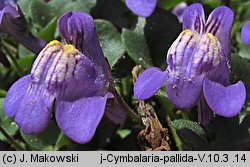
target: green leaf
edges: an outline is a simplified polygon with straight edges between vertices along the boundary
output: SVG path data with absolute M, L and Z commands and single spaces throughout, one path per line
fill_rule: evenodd
M 149 50 L 144 36 L 144 32 L 145 20 L 144 18 L 139 18 L 138 21 L 136 28 L 132 31 L 127 29 L 123 29 L 122 34 L 122 39 L 125 45 L 126 50 L 129 56 L 134 60 L 136 64 L 140 64 L 146 68 L 152 66 L 152 60 L 150 56 Z
M 95 20 L 96 25 L 96 29 L 101 46 L 103 50 L 105 56 L 107 57 L 111 67 L 113 67 L 116 63 L 123 55 L 125 51 L 125 48 L 122 41 L 121 36 L 120 34 L 112 24 L 111 22 L 103 20 Z
M 47 25 L 45 28 L 40 31 L 37 35 L 40 39 L 41 38 L 46 41 L 49 42 L 53 40 L 54 40 L 55 36 L 55 34 L 57 26 L 57 19 L 58 21 L 57 17 L 54 17 Z
M 120 139 L 123 139 L 130 135 L 131 134 L 131 130 L 127 129 L 119 129 L 121 130 L 117 130 L 117 134 L 122 138 Z
M 169 48 L 177 37 L 181 31 L 181 25 L 178 20 L 176 16 L 171 13 L 172 12 L 161 10 L 156 10 L 151 16 L 146 19 L 146 24 L 144 29 L 145 37 L 151 57 L 155 66 L 165 69 L 166 67 L 166 58 L 167 52 Z
M 42 0 L 32 0 L 30 6 L 30 15 L 33 22 L 41 27 L 43 27 L 47 25 L 53 17 L 53 12 L 50 6 L 46 4 L 47 3 Z
M 210 150 L 210 146 L 207 140 L 207 136 L 205 132 L 202 127 L 195 122 L 188 120 L 181 119 L 173 121 L 173 126 L 176 130 L 176 132 L 178 136 L 185 145 L 186 146 L 185 150 L 197 150 L 195 151 L 202 150 Z
M 181 119 L 173 121 L 173 126 L 177 129 L 181 129 L 186 128 L 191 130 L 200 136 L 205 137 L 206 135 L 204 131 L 200 125 L 199 125 L 195 122 L 187 120 Z
M 53 150 L 53 146 L 56 144 L 58 137 L 60 134 L 60 130 L 54 121 L 51 121 L 49 126 L 45 131 L 40 134 L 34 135 L 26 135 L 23 133 L 21 133 L 21 135 L 26 144 L 32 149 L 37 150 Z
M 20 7 L 22 11 L 26 17 L 30 17 L 30 7 L 31 1 L 29 0 L 19 0 L 18 3 L 18 4 Z
M 211 150 L 211 148 L 207 140 L 202 137 L 198 135 L 193 131 L 187 128 L 184 128 L 176 130 L 176 132 L 178 136 L 184 144 L 185 145 L 185 149 L 184 150 L 201 151 Z
M 120 28 L 127 27 L 129 27 L 135 20 L 136 22 L 136 16 L 131 14 L 127 7 L 126 7 L 125 3 L 120 0 L 97 0 L 95 7 L 91 10 L 91 15 L 95 18 L 107 20 L 111 22 L 116 26 Z
M 80 11 L 84 12 L 89 13 L 92 7 L 94 7 L 96 0 L 84 0 L 84 2 L 83 2 L 80 0 L 51 0 L 48 2 L 47 3 L 42 0 L 33 0 L 30 5 L 31 17 L 32 21 L 41 27 L 39 28 L 41 28 L 45 26 L 55 17 L 59 17 L 65 13 L 69 11 Z
M 84 12 L 89 13 L 91 9 L 95 6 L 96 2 L 96 0 L 83 0 L 85 1 L 79 0 L 50 0 L 48 4 L 51 8 L 53 12 L 52 16 L 59 16 L 65 13 L 65 12 L 72 11 L 80 11 Z
M 18 47 L 18 56 L 21 58 L 33 55 L 35 53 L 33 53 L 23 46 L 24 45 L 19 44 Z
M 244 21 L 246 21 L 250 19 L 250 10 L 249 12 L 250 3 L 248 0 L 247 2 L 241 3 L 236 3 L 240 6 L 237 8 L 237 13 L 235 14 L 238 14 L 237 20 Z
M 16 80 L 20 78 L 20 75 L 19 77 L 13 68 L 11 68 L 9 69 L 4 67 L 0 65 L 0 88 L 5 90 L 9 90 L 8 89 Z
M 211 121 L 208 128 L 208 132 L 211 145 L 214 149 L 215 150 L 227 150 L 234 151 L 232 150 L 242 151 L 246 150 L 245 151 L 250 149 L 250 115 L 246 115 L 243 117 L 239 118 L 239 116 L 236 116 L 232 118 L 229 118 L 217 117 Z
M 182 0 L 160 0 L 160 5 L 163 9 L 170 10 L 172 8 L 173 8 L 180 3 L 184 1 Z
M 5 114 L 4 105 L 3 106 L 4 102 L 4 98 L 0 98 L 0 126 L 7 132 L 9 136 L 13 136 L 17 133 L 18 129 L 18 128 L 14 121 L 9 117 Z M 6 139 L 2 133 L 0 131 L 0 140 L 5 141 Z
M 36 57 L 34 54 L 24 57 L 23 57 L 19 59 L 18 60 L 19 64 L 25 72 L 30 72 L 30 71 L 32 67 L 32 65 Z
M 217 0 L 218 1 L 214 0 L 202 0 L 201 3 L 205 5 L 209 5 L 210 7 L 214 9 L 215 8 L 221 5 L 221 1 Z

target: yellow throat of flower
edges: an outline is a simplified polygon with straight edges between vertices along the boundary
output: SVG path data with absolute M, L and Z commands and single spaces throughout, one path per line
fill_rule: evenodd
M 49 42 L 46 47 L 46 48 L 48 47 L 52 47 L 56 49 L 57 47 L 57 49 L 61 48 L 63 52 L 65 52 L 66 55 L 71 54 L 76 54 L 80 52 L 75 48 L 76 47 L 70 44 L 63 45 L 63 44 L 56 40 L 52 40 L 54 41 Z
M 65 46 L 64 44 L 63 51 L 66 52 L 68 54 L 76 54 L 80 52 L 75 48 L 76 47 L 70 44 L 66 44 Z
M 62 45 L 59 41 L 55 40 L 54 40 L 50 42 L 49 43 L 47 46 L 53 46 L 51 45 L 61 46 Z

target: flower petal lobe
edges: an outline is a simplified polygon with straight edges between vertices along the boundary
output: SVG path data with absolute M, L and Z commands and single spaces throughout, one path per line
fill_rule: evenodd
M 213 10 L 209 16 L 206 25 L 206 32 L 211 33 L 217 37 L 222 46 L 222 48 L 226 57 L 228 58 L 230 57 L 231 43 L 231 31 L 234 18 L 234 14 L 232 10 L 224 5 Z
M 12 85 L 7 94 L 5 99 L 4 104 L 5 111 L 8 116 L 12 117 L 16 114 L 19 104 L 20 101 L 26 92 L 31 82 L 31 75 L 26 75 L 18 80 Z
M 171 75 L 167 80 L 166 89 L 168 97 L 173 104 L 179 108 L 184 109 L 189 109 L 195 106 L 197 103 L 201 95 L 202 91 L 203 76 L 198 76 L 194 78 L 191 80 L 186 79 L 182 77 L 174 76 L 176 75 Z
M 246 96 L 246 90 L 244 85 L 242 81 L 240 81 L 234 85 L 230 85 L 226 87 L 220 84 L 207 79 L 205 79 L 203 86 L 204 95 L 207 102 L 210 108 L 217 114 L 221 116 L 228 117 L 232 117 L 238 114 L 241 110 L 245 102 Z
M 48 97 L 44 96 L 44 93 L 45 89 L 40 87 L 41 88 L 39 92 L 35 92 L 31 91 L 26 92 L 19 104 L 15 117 L 15 121 L 22 131 L 26 134 L 39 133 L 46 129 L 49 123 L 49 122 L 51 115 L 54 98 L 52 97 Z
M 190 29 L 190 30 L 198 33 L 201 34 L 205 32 L 205 18 L 204 11 L 202 5 L 197 3 L 198 4 L 195 4 L 188 6 L 185 10 L 183 14 L 183 30 Z
M 141 100 L 149 98 L 155 94 L 161 87 L 165 81 L 167 76 L 167 71 L 162 71 L 161 69 L 154 67 L 153 67 L 144 71 L 139 77 L 136 82 L 134 86 L 134 94 L 137 99 Z
M 250 44 L 250 21 L 248 21 L 243 27 L 241 32 L 241 36 L 244 43 L 245 44 L 247 45 Z
M 157 0 L 126 0 L 125 2 L 129 9 L 135 13 L 137 15 L 143 17 L 147 17 L 151 15 L 155 9 L 157 4 Z
M 73 140 L 78 143 L 84 144 L 91 140 L 94 135 L 95 131 L 101 120 L 103 116 L 106 104 L 107 96 L 104 97 L 98 96 L 95 97 L 83 98 L 73 101 L 59 101 L 57 102 L 56 113 L 56 118 L 58 125 L 63 132 L 69 137 Z

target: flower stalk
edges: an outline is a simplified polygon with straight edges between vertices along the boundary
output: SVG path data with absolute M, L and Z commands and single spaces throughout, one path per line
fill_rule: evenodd
M 23 76 L 24 74 L 22 67 L 21 67 L 16 58 L 13 54 L 12 51 L 9 50 L 9 46 L 8 48 L 5 44 L 7 43 L 3 43 L 3 48 L 5 52 L 6 52 L 8 57 L 9 57 L 13 64 L 16 69 L 17 72 L 19 76 Z
M 25 151 L 25 149 L 21 146 L 10 136 L 8 134 L 0 125 L 0 131 L 6 138 L 8 143 L 14 147 L 16 149 L 14 150 L 21 151 Z

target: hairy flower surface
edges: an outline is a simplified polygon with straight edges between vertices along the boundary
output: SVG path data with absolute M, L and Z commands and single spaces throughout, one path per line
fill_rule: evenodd
M 23 77 L 13 84 L 6 97 L 4 104 L 7 115 L 14 118 L 16 123 L 24 133 L 29 134 L 42 132 L 48 125 L 54 107 L 57 124 L 61 130 L 69 137 L 73 140 L 79 143 L 85 143 L 91 140 L 106 110 L 107 116 L 116 123 L 124 121 L 126 117 L 115 98 L 114 92 L 114 88 L 108 68 L 97 38 L 95 30 L 94 22 L 91 16 L 87 14 L 79 12 L 68 12 L 59 19 L 59 29 L 66 42 L 71 44 L 64 45 L 57 41 L 50 42 L 39 54 L 32 67 L 31 74 Z M 113 101 L 112 105 L 107 103 L 108 98 Z
M 216 8 L 210 15 L 207 21 L 205 21 L 204 11 L 200 4 L 193 4 L 186 9 L 183 15 L 183 31 L 171 46 L 167 54 L 167 60 L 168 68 L 164 71 L 155 67 L 150 68 L 143 72 L 138 79 L 134 87 L 134 91 L 136 99 L 146 99 L 154 95 L 166 80 L 166 89 L 168 97 L 173 104 L 179 108 L 186 109 L 190 109 L 196 105 L 199 101 L 199 121 L 205 124 L 209 121 L 209 115 L 206 110 L 209 108 L 217 114 L 226 117 L 232 117 L 239 113 L 244 104 L 246 97 L 246 92 L 245 87 L 242 81 L 232 85 L 229 84 L 230 38 L 230 37 L 234 14 L 229 8 L 224 6 Z M 207 103 L 209 107 L 206 107 Z

